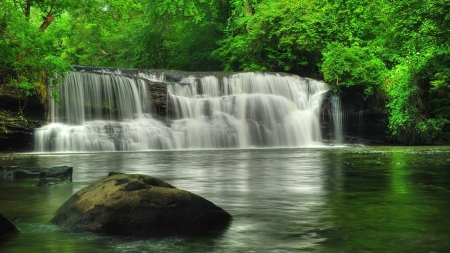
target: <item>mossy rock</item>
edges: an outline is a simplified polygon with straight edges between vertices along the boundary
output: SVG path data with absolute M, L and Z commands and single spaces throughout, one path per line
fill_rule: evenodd
M 69 229 L 84 230 L 106 234 L 150 236 L 195 235 L 225 228 L 231 220 L 230 214 L 207 200 L 190 192 L 178 189 L 167 183 L 151 176 L 136 174 L 113 174 L 82 189 L 75 194 L 60 207 L 51 222 Z

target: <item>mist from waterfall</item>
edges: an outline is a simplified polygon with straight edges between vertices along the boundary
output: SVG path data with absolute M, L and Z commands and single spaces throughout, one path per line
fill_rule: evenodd
M 226 75 L 200 74 L 184 74 L 180 82 L 168 82 L 164 73 L 146 71 L 132 77 L 123 75 L 119 71 L 103 73 L 78 72 L 70 73 L 65 79 L 65 84 L 59 84 L 60 96 L 59 107 L 53 100 L 51 103 L 52 123 L 36 130 L 35 139 L 35 151 L 40 152 L 132 151 L 145 150 L 197 149 L 273 147 L 298 147 L 322 145 L 322 136 L 320 124 L 320 111 L 324 94 L 330 89 L 324 82 L 292 75 L 271 73 L 235 73 Z M 164 120 L 157 120 L 152 114 L 152 104 L 149 98 L 146 81 L 166 82 L 167 88 L 167 108 L 172 108 Z

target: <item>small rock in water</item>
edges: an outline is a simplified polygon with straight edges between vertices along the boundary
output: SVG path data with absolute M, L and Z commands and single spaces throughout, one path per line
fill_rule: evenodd
M 15 234 L 21 231 L 8 219 L 2 214 L 0 212 L 0 239 L 2 239 L 7 236 Z
M 219 231 L 227 227 L 232 218 L 230 214 L 207 200 L 190 192 L 178 189 L 163 181 L 146 175 L 134 174 L 114 174 L 98 181 L 82 189 L 75 194 L 60 207 L 55 216 L 51 221 L 68 229 L 83 230 L 107 234 L 145 236 L 193 235 L 206 233 L 210 231 Z
M 13 170 L 5 174 L 4 178 L 7 179 L 19 179 L 32 178 L 36 178 L 40 177 L 41 172 L 36 169 L 37 170 L 31 169 L 32 170 L 26 169 L 16 169 L 18 170 Z
M 62 166 L 47 168 L 22 167 L 18 166 L 10 167 L 2 166 L 2 170 L 8 171 L 4 176 L 5 179 L 16 180 L 16 179 L 39 178 L 39 183 L 36 185 L 41 186 L 52 185 L 59 184 L 65 182 L 72 182 L 73 167 L 66 166 Z

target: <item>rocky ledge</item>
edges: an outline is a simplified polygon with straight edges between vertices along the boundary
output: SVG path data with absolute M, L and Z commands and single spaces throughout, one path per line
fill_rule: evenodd
M 0 152 L 28 152 L 33 150 L 34 146 L 34 129 L 41 126 L 45 120 L 45 113 L 44 106 L 39 101 L 38 96 L 26 96 L 13 89 L 12 87 L 0 83 Z
M 82 189 L 75 194 L 60 207 L 51 222 L 71 230 L 82 230 L 106 234 L 142 236 L 158 236 L 191 235 L 203 234 L 212 231 L 219 231 L 227 227 L 232 217 L 229 213 L 207 200 L 190 192 L 178 189 L 171 185 L 156 178 L 145 175 L 135 174 L 124 174 L 110 173 L 110 176 L 100 180 Z

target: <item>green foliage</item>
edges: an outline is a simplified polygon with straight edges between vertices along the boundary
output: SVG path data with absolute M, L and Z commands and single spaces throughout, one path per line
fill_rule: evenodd
M 231 1 L 232 10 L 226 29 L 227 36 L 219 42 L 220 48 L 213 53 L 217 58 L 222 60 L 224 68 L 228 70 L 259 70 L 301 72 L 315 75 L 320 74 L 317 65 L 321 63 L 321 54 L 331 42 L 339 42 L 344 45 L 362 45 L 375 37 L 381 29 L 380 25 L 386 23 L 386 17 L 388 1 L 380 1 L 376 2 L 360 0 L 347 1 L 293 0 L 276 1 L 272 0 L 262 0 L 260 1 Z
M 222 35 L 221 30 L 225 19 L 224 16 L 227 6 L 226 2 L 220 1 L 192 0 L 180 0 L 176 1 L 148 1 L 144 7 L 145 11 L 142 24 L 137 23 L 136 30 L 145 32 L 133 34 L 134 40 L 138 42 L 129 54 L 133 60 L 130 66 L 139 67 L 162 68 L 186 70 L 216 70 L 220 69 L 218 61 L 211 57 L 211 51 L 217 47 L 216 42 Z
M 448 70 L 450 48 L 448 40 L 449 32 L 448 26 L 450 3 L 442 0 L 409 0 L 405 1 L 393 1 L 392 6 L 392 14 L 390 18 L 390 27 L 383 36 L 386 49 L 384 51 L 385 58 L 392 64 L 391 78 L 395 81 L 387 91 L 390 101 L 387 106 L 390 116 L 390 127 L 393 137 L 403 143 L 413 144 L 430 143 L 434 141 L 438 141 L 446 136 L 450 136 L 449 117 L 448 109 L 450 105 Z
M 67 47 L 63 55 L 64 59 L 78 65 L 149 68 L 163 68 L 187 70 L 216 70 L 220 69 L 218 61 L 211 58 L 210 52 L 217 47 L 216 42 L 222 34 L 221 29 L 226 11 L 219 15 L 219 10 L 223 10 L 227 6 L 226 2 L 218 1 L 193 0 L 165 1 L 151 1 L 141 2 L 129 0 L 125 1 L 113 0 L 106 2 L 91 0 L 89 5 L 81 9 L 71 12 L 71 32 L 70 38 L 64 42 Z
M 309 71 L 313 69 L 319 54 L 318 50 L 323 43 L 322 38 L 318 33 L 322 33 L 322 29 L 314 30 L 315 26 L 323 16 L 314 10 L 321 9 L 321 1 L 294 1 L 288 0 L 282 1 L 265 0 L 261 1 L 231 1 L 232 11 L 225 31 L 227 36 L 218 42 L 220 47 L 212 53 L 216 58 L 222 60 L 225 70 L 288 71 Z M 326 29 L 324 25 L 320 27 Z
M 0 46 L 2 49 L 0 55 L 2 57 L 0 75 L 3 82 L 16 89 L 19 93 L 28 96 L 35 94 L 40 95 L 43 103 L 47 97 L 47 92 L 46 88 L 47 78 L 60 77 L 65 75 L 71 68 L 70 62 L 62 61 L 59 57 L 63 49 L 61 38 L 65 36 L 66 32 L 65 27 L 57 26 L 57 22 L 45 32 L 41 32 L 39 28 L 41 20 L 38 10 L 32 7 L 30 11 L 35 11 L 28 16 L 24 15 L 23 10 L 19 8 L 11 1 L 5 1 L 0 6 L 0 17 L 3 19 L 0 32 Z M 36 6 L 43 8 L 44 1 L 33 2 L 42 6 Z M 57 97 L 56 93 L 52 91 L 52 96 Z
M 124 1 L 112 0 L 106 1 L 88 0 L 85 5 L 71 11 L 68 16 L 68 21 L 66 25 L 69 29 L 68 35 L 64 40 L 63 44 L 66 48 L 62 55 L 63 59 L 75 65 L 100 66 L 127 67 L 129 63 L 127 52 L 127 48 L 132 48 L 136 42 L 133 42 L 132 32 L 138 33 L 140 30 L 133 31 L 137 29 L 136 22 L 142 17 L 143 9 L 139 2 L 131 1 Z
M 417 54 L 409 57 L 391 71 L 389 82 L 387 89 L 387 93 L 390 99 L 387 105 L 389 112 L 389 128 L 394 138 L 403 143 L 410 144 L 427 144 L 431 143 L 440 137 L 445 126 L 450 121 L 442 114 L 432 117 L 428 113 L 426 101 L 426 90 L 422 85 L 427 82 L 422 77 L 422 72 L 428 63 L 427 57 Z
M 349 87 L 355 85 L 359 85 L 365 87 L 365 95 L 372 95 L 374 90 L 379 90 L 385 82 L 385 77 L 386 69 L 384 63 L 375 54 L 374 49 L 366 47 L 362 48 L 358 46 L 346 47 L 339 43 L 335 42 L 329 44 L 323 54 L 323 61 L 321 65 L 321 69 L 324 75 L 324 79 L 331 84 L 335 91 L 339 91 L 339 87 Z
M 442 126 L 443 132 L 442 138 L 450 140 L 450 66 L 450 54 L 445 50 L 440 51 L 442 52 L 436 54 L 433 58 L 430 59 L 428 67 L 426 70 L 429 73 L 430 77 L 431 88 L 430 92 L 431 96 L 430 101 L 430 111 L 432 115 L 436 118 L 442 119 L 442 123 L 443 122 L 447 123 Z

